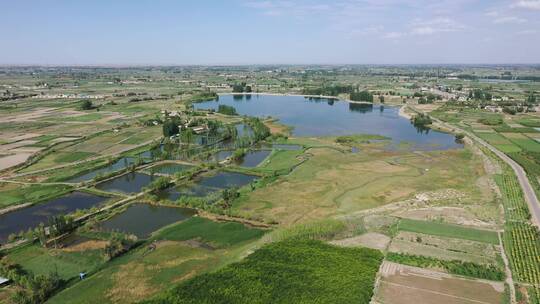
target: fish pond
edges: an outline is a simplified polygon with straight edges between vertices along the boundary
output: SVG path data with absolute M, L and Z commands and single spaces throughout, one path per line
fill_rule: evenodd
M 105 181 L 96 185 L 96 188 L 104 191 L 126 193 L 126 194 L 133 193 L 141 192 L 143 188 L 151 183 L 158 176 L 152 176 L 144 173 L 138 172 L 131 172 L 121 176 Z
M 226 105 L 233 106 L 239 114 L 260 117 L 276 117 L 282 123 L 293 127 L 293 136 L 334 136 L 358 134 L 376 134 L 392 138 L 393 143 L 408 142 L 412 143 L 411 148 L 421 150 L 461 148 L 462 144 L 456 142 L 453 135 L 431 130 L 421 130 L 414 127 L 409 120 L 399 115 L 399 107 L 365 104 L 350 103 L 343 101 L 320 98 L 307 98 L 300 96 L 281 96 L 259 95 L 248 96 L 240 95 L 221 95 L 218 101 L 208 101 L 194 104 L 196 109 L 217 109 L 219 105 Z
M 151 233 L 173 223 L 187 219 L 196 214 L 195 210 L 187 208 L 183 208 L 160 206 L 153 206 L 148 204 L 138 203 L 134 203 L 128 207 L 125 211 L 115 215 L 109 219 L 100 224 L 100 229 L 107 231 L 116 231 L 133 234 L 140 238 L 145 238 L 150 237 Z
M 238 166 L 245 167 L 255 167 L 257 166 L 270 155 L 271 151 L 272 150 L 257 150 L 253 151 L 247 151 L 243 158 L 235 162 Z
M 165 164 L 157 165 L 150 168 L 149 169 L 150 172 L 162 174 L 173 175 L 179 172 L 182 172 L 190 169 L 194 167 L 192 165 L 173 163 L 167 163 Z
M 229 172 L 222 171 L 214 175 L 201 177 L 196 179 L 193 184 L 187 185 L 181 185 L 164 190 L 157 195 L 163 199 L 168 199 L 173 201 L 177 200 L 180 196 L 203 197 L 215 192 L 229 188 L 236 187 L 241 187 L 250 183 L 255 180 L 256 180 L 257 176 L 244 174 L 243 173 Z
M 74 177 L 70 178 L 65 182 L 77 183 L 90 180 L 94 178 L 99 175 L 104 175 L 109 173 L 118 171 L 122 170 L 135 163 L 137 159 L 130 157 L 123 157 L 119 159 L 108 165 Z
M 50 218 L 55 216 L 68 214 L 79 209 L 86 209 L 100 205 L 109 199 L 108 197 L 99 196 L 82 192 L 74 192 L 39 204 L 20 209 L 1 215 L 0 216 L 0 243 L 4 243 L 10 234 L 28 230 L 30 228 L 35 228 L 41 223 L 47 224 Z

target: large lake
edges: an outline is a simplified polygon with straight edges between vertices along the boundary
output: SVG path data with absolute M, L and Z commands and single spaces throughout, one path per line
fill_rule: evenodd
M 399 107 L 361 104 L 354 104 L 343 101 L 326 99 L 310 99 L 300 96 L 242 95 L 221 95 L 218 101 L 210 101 L 194 104 L 196 109 L 217 109 L 220 104 L 234 106 L 239 114 L 244 115 L 262 117 L 272 116 L 279 119 L 281 123 L 294 127 L 292 134 L 298 136 L 332 136 L 358 134 L 377 134 L 390 137 L 395 144 L 403 141 L 412 143 L 414 148 L 426 150 L 439 149 L 462 148 L 461 144 L 456 143 L 453 135 L 431 130 L 417 130 L 408 119 L 399 116 Z

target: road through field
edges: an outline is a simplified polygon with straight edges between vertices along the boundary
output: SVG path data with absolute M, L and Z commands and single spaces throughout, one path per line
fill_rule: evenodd
M 531 223 L 540 229 L 540 203 L 524 169 L 512 159 L 485 141 L 470 132 L 464 130 L 452 125 L 445 123 L 438 119 L 432 117 L 432 120 L 437 123 L 446 128 L 460 132 L 465 134 L 478 143 L 482 145 L 491 151 L 510 166 L 516 174 L 523 192 L 531 214 Z

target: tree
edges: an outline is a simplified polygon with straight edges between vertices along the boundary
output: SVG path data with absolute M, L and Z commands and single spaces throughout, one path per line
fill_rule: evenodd
M 379 98 L 380 103 L 384 103 L 385 101 L 385 99 L 383 95 L 380 95 Z
M 228 115 L 238 115 L 235 108 L 232 106 L 224 105 L 220 105 L 218 106 L 218 110 L 217 112 L 221 114 Z
M 91 101 L 89 100 L 83 100 L 80 106 L 80 109 L 83 110 L 90 110 L 94 108 L 94 107 Z
M 233 87 L 233 93 L 240 93 L 244 92 L 244 86 L 241 84 L 234 84 Z
M 246 94 L 247 93 L 251 93 L 252 91 L 252 87 L 250 86 L 246 86 L 245 89 Z
M 169 120 L 168 120 L 163 123 L 163 128 L 162 126 L 163 132 L 163 136 L 166 137 L 170 137 L 179 133 L 179 128 L 175 121 Z
M 358 92 L 354 92 L 350 93 L 350 99 L 354 101 L 360 101 L 373 102 L 373 96 L 370 92 L 366 91 L 362 91 Z
M 187 143 L 188 145 L 193 142 L 195 135 L 192 129 L 188 128 L 189 129 L 182 130 L 180 136 L 181 140 L 183 143 Z

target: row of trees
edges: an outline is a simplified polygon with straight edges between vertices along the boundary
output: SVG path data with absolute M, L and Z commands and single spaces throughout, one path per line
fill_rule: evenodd
M 347 93 L 351 93 L 358 89 L 357 88 L 351 85 L 341 85 L 337 84 L 335 85 L 327 86 L 311 88 L 304 88 L 302 92 L 305 95 L 318 95 L 333 96 L 337 96 L 340 94 Z
M 362 91 L 356 92 L 351 92 L 350 95 L 350 100 L 354 101 L 358 101 L 373 102 L 373 93 L 372 95 L 369 91 L 365 91 L 366 90 Z
M 237 83 L 233 85 L 232 92 L 235 93 L 251 93 L 252 91 L 252 87 L 244 82 L 240 83 Z

